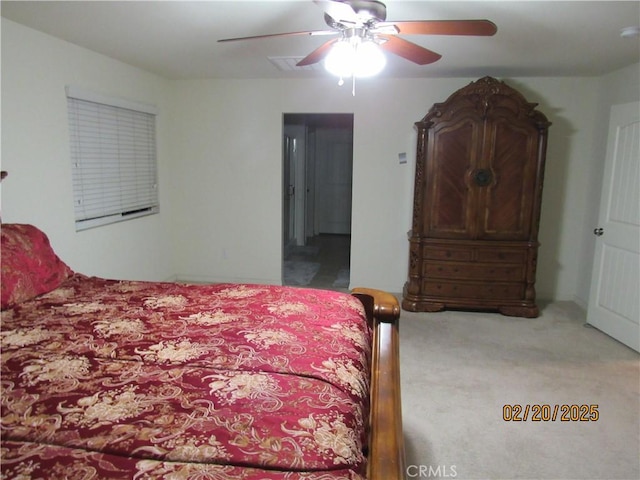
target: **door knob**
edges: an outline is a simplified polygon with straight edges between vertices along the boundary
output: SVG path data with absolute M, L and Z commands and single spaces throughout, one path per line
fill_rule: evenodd
M 602 236 L 604 232 L 603 228 L 595 228 L 594 230 L 594 234 L 597 236 Z

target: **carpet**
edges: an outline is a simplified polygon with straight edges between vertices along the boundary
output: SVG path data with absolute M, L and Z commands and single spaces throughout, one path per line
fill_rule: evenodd
M 309 285 L 320 269 L 320 263 L 304 261 L 285 261 L 283 267 L 283 282 L 285 285 L 296 286 L 302 286 Z
M 341 288 L 348 288 L 350 280 L 350 269 L 342 269 L 338 271 L 336 279 L 331 286 Z
M 540 317 L 535 319 L 512 318 L 490 313 L 448 311 L 433 313 L 417 313 L 402 311 L 400 321 L 400 342 L 402 397 L 408 478 L 503 479 L 571 480 L 600 479 L 640 479 L 640 355 L 595 329 L 585 327 L 585 312 L 572 302 L 555 302 L 542 307 Z M 557 404 L 562 411 L 574 406 L 577 411 L 584 404 L 598 409 L 599 418 L 587 422 L 577 418 L 534 418 L 535 406 L 545 406 L 552 413 Z M 522 408 L 521 421 L 515 421 L 510 413 L 515 406 Z M 528 405 L 531 410 L 526 421 L 524 417 Z

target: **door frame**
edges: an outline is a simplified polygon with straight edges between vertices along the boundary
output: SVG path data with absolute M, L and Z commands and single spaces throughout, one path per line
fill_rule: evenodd
M 284 264 L 287 254 L 286 222 L 288 222 L 287 212 L 285 212 L 285 190 L 288 184 L 284 179 L 285 171 L 285 147 L 284 136 L 288 135 L 296 138 L 296 146 L 295 201 L 295 242 L 297 246 L 303 246 L 307 244 L 307 238 L 318 234 L 314 230 L 316 210 L 315 197 L 315 185 L 316 181 L 314 152 L 315 148 L 315 129 L 321 127 L 340 127 L 351 130 L 353 143 L 354 123 L 355 113 L 283 113 L 283 126 L 281 134 L 283 147 L 282 156 L 282 182 L 281 186 L 282 204 L 281 246 L 282 250 L 282 268 L 284 272 Z

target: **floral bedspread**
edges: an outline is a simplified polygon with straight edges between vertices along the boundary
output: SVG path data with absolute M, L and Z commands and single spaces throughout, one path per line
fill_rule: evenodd
M 1 390 L 2 400 L 2 478 L 79 478 L 264 479 L 277 478 L 325 480 L 362 478 L 365 467 L 371 337 L 360 302 L 349 294 L 309 289 L 247 284 L 188 285 L 107 280 L 75 274 L 56 289 L 2 312 Z

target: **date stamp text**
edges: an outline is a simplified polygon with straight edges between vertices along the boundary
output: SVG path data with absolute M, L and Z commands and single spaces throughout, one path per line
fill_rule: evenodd
M 505 404 L 503 407 L 503 421 L 524 422 L 528 421 L 539 422 L 559 421 L 564 422 L 593 422 L 598 421 L 600 416 L 598 408 L 599 404 L 557 404 L 553 405 L 547 404 Z

